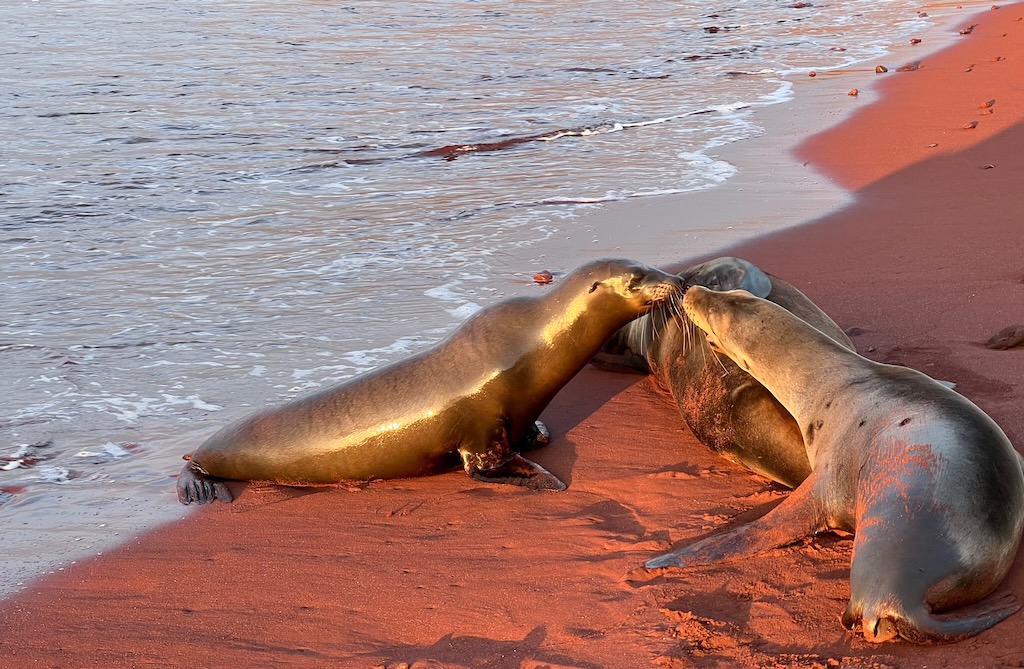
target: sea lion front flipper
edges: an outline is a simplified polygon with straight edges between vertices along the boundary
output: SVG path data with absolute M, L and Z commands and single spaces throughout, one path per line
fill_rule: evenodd
M 567 488 L 566 484 L 539 465 L 517 454 L 512 454 L 511 458 L 499 465 L 486 469 L 466 465 L 467 474 L 473 479 L 484 482 L 518 485 L 537 490 L 552 490 L 561 491 Z
M 679 549 L 648 561 L 644 566 L 648 569 L 671 567 L 688 567 L 713 564 L 744 558 L 772 548 L 788 545 L 825 527 L 822 510 L 814 491 L 816 477 L 813 473 L 781 503 L 761 518 L 727 531 L 715 534 Z
M 490 434 L 485 437 L 486 449 L 465 447 L 459 449 L 466 473 L 472 478 L 481 482 L 521 485 L 532 489 L 565 490 L 567 486 L 556 477 L 539 465 L 519 455 L 511 446 L 508 438 L 507 421 L 506 417 L 501 417 L 491 429 Z M 550 434 L 543 424 L 536 420 L 519 445 L 536 448 L 545 445 L 550 439 Z

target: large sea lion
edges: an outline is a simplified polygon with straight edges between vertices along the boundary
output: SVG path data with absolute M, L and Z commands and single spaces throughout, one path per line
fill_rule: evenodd
M 758 520 L 709 537 L 646 563 L 648 568 L 700 565 L 741 558 L 832 528 L 855 532 L 850 578 L 851 600 L 842 617 L 843 626 L 862 629 L 866 640 L 880 642 L 899 636 L 914 642 L 955 641 L 980 632 L 1021 608 L 1018 603 L 1003 601 L 978 605 L 972 616 L 935 616 L 940 612 L 975 603 L 990 594 L 1004 578 L 1015 557 L 1024 524 L 1024 476 L 1021 459 L 999 427 L 972 402 L 927 376 L 908 368 L 877 363 L 855 354 L 777 305 L 743 291 L 715 292 L 694 286 L 683 298 L 684 311 L 713 345 L 764 384 L 798 421 L 813 473 L 784 501 Z
M 680 413 L 694 435 L 703 444 L 732 461 L 791 488 L 800 484 L 811 472 L 799 427 L 791 415 L 768 390 L 728 358 L 714 355 L 703 336 L 695 332 L 692 325 L 678 318 L 667 317 L 664 310 L 657 310 L 630 323 L 615 333 L 595 359 L 599 366 L 625 367 L 652 374 L 656 383 L 671 394 Z M 841 328 L 795 287 L 740 258 L 722 257 L 690 268 L 679 274 L 687 287 L 696 285 L 719 291 L 742 289 L 780 305 L 850 350 L 856 349 Z
M 219 431 L 193 452 L 178 479 L 178 498 L 183 504 L 233 499 L 223 480 L 259 480 L 291 485 L 317 485 L 349 480 L 419 476 L 440 470 L 460 456 L 467 474 L 480 481 L 517 484 L 540 489 L 565 489 L 565 485 L 546 470 L 516 453 L 548 443 L 547 431 L 536 419 L 558 391 L 584 366 L 618 327 L 682 291 L 682 281 L 677 277 L 632 261 L 603 259 L 581 266 L 540 296 L 513 298 L 477 312 L 442 342 L 421 353 L 283 405 L 250 416 Z

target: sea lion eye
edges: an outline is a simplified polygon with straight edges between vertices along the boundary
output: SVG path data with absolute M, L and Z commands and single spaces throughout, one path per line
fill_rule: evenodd
M 640 285 L 643 279 L 642 275 L 634 274 L 631 278 L 628 288 L 632 290 L 636 290 Z
M 595 281 L 588 292 L 592 293 L 593 292 L 597 289 L 600 284 L 600 282 Z

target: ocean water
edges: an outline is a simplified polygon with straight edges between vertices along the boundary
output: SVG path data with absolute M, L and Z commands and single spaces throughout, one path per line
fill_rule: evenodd
M 529 281 L 535 270 L 567 271 L 594 256 L 594 239 L 576 226 L 582 215 L 603 202 L 686 193 L 720 186 L 737 170 L 714 155 L 715 148 L 761 134 L 756 110 L 790 99 L 795 78 L 880 57 L 889 46 L 926 27 L 936 9 L 913 2 L 748 0 L 717 9 L 705 2 L 393 1 L 155 2 L 124 0 L 48 0 L 0 4 L 0 124 L 5 138 L 0 167 L 0 259 L 6 279 L 0 297 L 0 543 L 0 595 L 16 590 L 30 578 L 100 551 L 155 523 L 183 515 L 172 490 L 182 457 L 226 421 L 364 371 L 437 341 L 474 310 L 509 296 L 545 290 Z M 557 236 L 561 252 L 552 256 L 549 242 Z M 650 250 L 665 251 L 652 235 Z

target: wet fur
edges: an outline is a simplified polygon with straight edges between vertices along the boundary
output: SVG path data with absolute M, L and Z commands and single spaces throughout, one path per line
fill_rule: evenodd
M 444 341 L 426 351 L 336 385 L 242 419 L 210 437 L 191 456 L 178 479 L 178 497 L 183 504 L 230 500 L 224 480 L 255 480 L 297 485 L 319 485 L 355 479 L 394 478 L 425 475 L 450 468 L 460 456 L 467 474 L 480 481 L 518 484 L 533 488 L 562 490 L 564 483 L 518 453 L 547 443 L 546 431 L 536 419 L 553 397 L 586 363 L 616 329 L 682 289 L 679 278 L 628 260 L 601 260 L 586 264 L 536 296 L 510 299 L 475 313 Z

